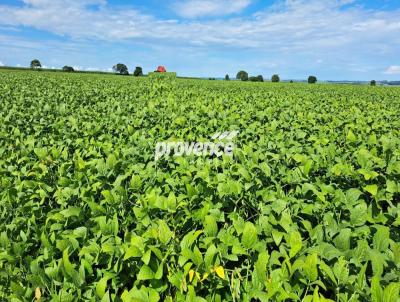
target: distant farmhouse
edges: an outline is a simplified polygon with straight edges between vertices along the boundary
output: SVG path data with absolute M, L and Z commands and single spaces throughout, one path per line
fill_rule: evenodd
M 148 75 L 149 77 L 168 78 L 176 78 L 177 76 L 176 72 L 167 72 L 167 70 L 164 66 L 160 65 L 162 66 L 158 66 L 156 70 L 154 72 L 150 72 Z
M 154 72 L 165 73 L 167 72 L 165 67 L 163 66 L 158 66 L 157 70 Z

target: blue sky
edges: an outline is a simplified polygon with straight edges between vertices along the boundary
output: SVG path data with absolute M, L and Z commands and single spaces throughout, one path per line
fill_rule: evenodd
M 109 70 L 116 63 L 125 63 L 131 71 L 137 66 L 142 66 L 145 72 L 152 71 L 159 65 L 165 65 L 167 69 L 186 76 L 222 77 L 227 73 L 233 76 L 242 68 L 252 75 L 262 74 L 266 78 L 277 72 L 283 79 L 303 79 L 312 74 L 323 80 L 366 80 L 377 79 L 400 80 L 400 1 L 396 0 L 172 0 L 22 0 L 0 0 L 0 65 L 17 66 L 28 66 L 32 58 L 37 58 L 48 68 L 59 68 L 66 64 L 82 70 Z

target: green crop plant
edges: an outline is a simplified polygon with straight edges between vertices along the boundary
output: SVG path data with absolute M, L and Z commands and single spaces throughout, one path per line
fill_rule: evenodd
M 175 79 L 177 76 L 176 72 L 150 72 L 148 75 L 149 77 L 154 78 Z
M 281 84 L 175 79 L 173 84 L 154 82 L 151 78 L 21 71 L 0 71 L 0 301 L 7 301 L 309 301 L 399 301 L 400 263 L 400 90 L 396 88 L 338 85 Z M 171 140 L 206 141 L 216 132 L 239 131 L 233 157 L 186 156 L 154 159 L 154 149 L 157 143 Z

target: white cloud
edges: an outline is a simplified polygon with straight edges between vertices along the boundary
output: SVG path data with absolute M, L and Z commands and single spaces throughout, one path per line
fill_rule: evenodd
M 109 7 L 105 7 L 105 1 L 97 0 L 72 1 L 62 0 L 23 0 L 27 4 L 22 7 L 13 7 L 5 5 L 0 5 L 0 24 L 7 26 L 30 26 L 60 35 L 66 35 L 76 38 L 94 38 L 108 40 L 140 37 L 144 37 L 145 32 L 151 27 L 152 23 L 158 21 L 151 17 L 141 14 L 135 10 L 113 9 Z M 87 5 L 99 5 L 99 10 L 90 10 Z
M 92 67 L 88 67 L 83 70 L 88 71 L 97 71 L 102 70 L 100 68 Z
M 396 74 L 400 74 L 400 66 L 396 66 L 395 65 L 388 67 L 387 70 L 386 69 L 384 73 L 387 74 L 392 75 Z
M 0 62 L 0 66 L 5 66 L 3 62 L 1 60 Z
M 249 17 L 187 21 L 158 19 L 151 15 L 145 14 L 137 10 L 128 8 L 122 9 L 108 6 L 104 0 L 69 1 L 65 0 L 25 0 L 26 5 L 22 7 L 13 7 L 0 4 L 0 25 L 9 26 L 28 26 L 77 39 L 95 39 L 113 42 L 127 40 L 141 41 L 151 46 L 155 41 L 159 45 L 201 46 L 208 47 L 214 45 L 251 48 L 261 51 L 301 51 L 318 52 L 331 51 L 335 53 L 341 50 L 346 51 L 353 48 L 363 51 L 386 53 L 400 48 L 400 21 L 400 11 L 382 12 L 364 9 L 354 5 L 350 10 L 342 7 L 350 0 L 287 0 L 278 5 Z M 231 2 L 224 8 L 225 12 L 239 11 L 249 4 L 251 0 L 221 0 L 217 1 L 203 0 L 204 5 L 197 8 L 197 12 L 183 9 L 183 14 L 197 16 L 204 14 L 216 14 L 221 8 L 219 3 Z M 188 0 L 180 4 L 182 8 L 187 8 L 201 0 Z M 91 10 L 86 6 L 90 4 L 99 6 L 98 10 Z
M 227 15 L 240 12 L 251 4 L 251 0 L 192 0 L 187 0 L 185 1 L 179 1 L 174 4 L 173 7 L 176 13 L 181 16 L 187 18 L 207 17 L 212 16 L 220 16 Z

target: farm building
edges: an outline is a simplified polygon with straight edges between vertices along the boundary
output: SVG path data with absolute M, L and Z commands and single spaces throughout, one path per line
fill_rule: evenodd
M 166 68 L 163 66 L 158 66 L 157 70 L 155 72 L 165 73 L 166 72 Z
M 157 67 L 157 68 L 154 72 L 150 72 L 148 75 L 149 77 L 156 78 L 160 78 L 165 79 L 169 78 L 172 79 L 177 77 L 176 72 L 167 72 L 166 68 L 163 66 L 161 65 Z

